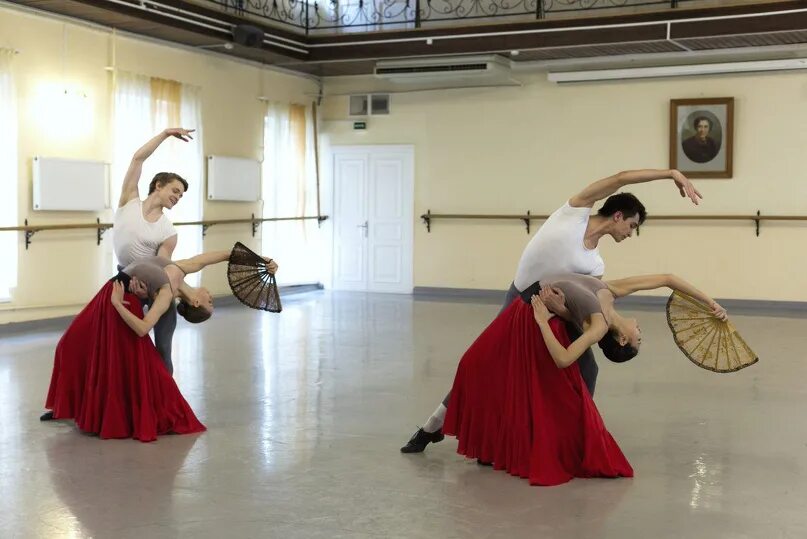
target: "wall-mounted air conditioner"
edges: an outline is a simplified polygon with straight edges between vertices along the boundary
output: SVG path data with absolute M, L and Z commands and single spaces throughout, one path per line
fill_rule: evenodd
M 377 62 L 374 71 L 375 77 L 398 83 L 416 83 L 469 81 L 480 82 L 506 80 L 510 78 L 511 73 L 510 60 L 496 55 L 451 57 L 382 61 Z

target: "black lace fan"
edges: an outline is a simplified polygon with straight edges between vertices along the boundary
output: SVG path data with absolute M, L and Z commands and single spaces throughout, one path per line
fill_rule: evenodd
M 229 260 L 227 274 L 230 287 L 234 295 L 244 304 L 249 307 L 276 313 L 281 312 L 282 308 L 275 277 L 268 269 L 266 260 L 239 242 L 234 245 Z

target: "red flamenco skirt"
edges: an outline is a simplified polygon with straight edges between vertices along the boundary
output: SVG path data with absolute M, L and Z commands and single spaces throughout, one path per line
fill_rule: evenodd
M 633 469 L 608 431 L 581 377 L 577 363 L 563 370 L 557 367 L 547 349 L 533 316 L 532 307 L 517 298 L 485 330 L 465 353 L 459 365 L 449 402 L 443 431 L 458 438 L 458 453 L 493 464 L 494 468 L 529 480 L 531 485 L 558 485 L 577 477 L 633 477 Z M 564 325 L 557 317 L 550 322 L 553 332 L 564 346 L 570 345 Z
M 51 382 L 45 407 L 53 411 L 54 419 L 73 419 L 82 431 L 98 435 L 102 438 L 134 438 L 144 442 L 154 441 L 160 435 L 172 433 L 185 434 L 206 431 L 205 427 L 198 420 L 165 367 L 157 350 L 148 335 L 139 337 L 129 328 L 111 303 L 111 280 L 75 318 L 57 345 Z M 131 312 L 142 319 L 143 313 L 139 300 L 133 295 L 126 293 L 125 299 Z

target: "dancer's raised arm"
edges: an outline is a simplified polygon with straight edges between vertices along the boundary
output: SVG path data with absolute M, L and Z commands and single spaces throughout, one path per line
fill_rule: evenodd
M 128 202 L 134 198 L 139 198 L 138 185 L 142 171 L 143 164 L 153 153 L 159 146 L 164 141 L 172 136 L 185 141 L 192 139 L 191 133 L 195 131 L 194 129 L 170 128 L 163 131 L 151 139 L 134 153 L 123 182 L 119 204 L 120 207 L 125 206 Z
M 570 207 L 591 207 L 598 201 L 606 198 L 629 185 L 665 179 L 672 179 L 678 189 L 681 196 L 690 198 L 693 203 L 697 205 L 702 196 L 689 179 L 676 169 L 645 169 L 639 170 L 624 171 L 597 181 L 591 184 L 569 200 Z

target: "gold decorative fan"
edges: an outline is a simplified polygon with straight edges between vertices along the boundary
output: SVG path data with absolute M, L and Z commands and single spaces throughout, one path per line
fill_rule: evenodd
M 722 321 L 713 315 L 710 309 L 699 301 L 685 294 L 676 291 L 671 294 L 666 307 L 668 323 L 679 349 L 697 366 L 711 371 L 723 373 L 737 371 L 757 362 L 758 358 L 738 333 L 730 321 Z

